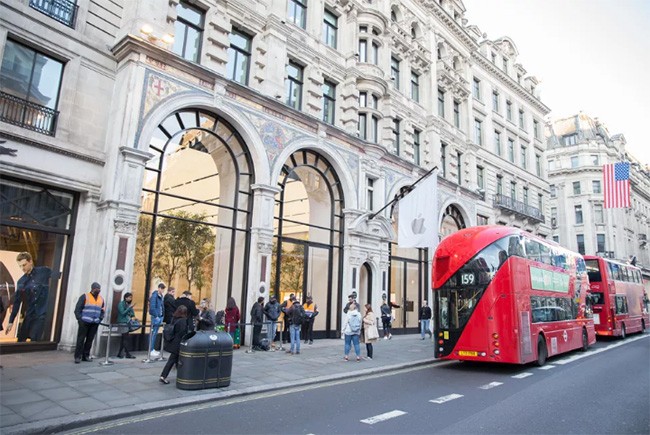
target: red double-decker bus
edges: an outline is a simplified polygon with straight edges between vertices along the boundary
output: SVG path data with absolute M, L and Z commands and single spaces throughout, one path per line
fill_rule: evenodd
M 590 283 L 590 292 L 592 296 L 595 329 L 597 335 L 606 336 L 617 336 L 625 338 L 628 333 L 644 331 L 649 323 L 649 317 L 644 301 L 644 287 L 640 268 L 595 256 L 584 256 Z
M 536 361 L 541 367 L 549 357 L 579 348 L 585 350 L 595 342 L 594 325 L 587 295 L 589 287 L 584 259 L 578 254 L 519 229 L 502 226 L 481 226 L 461 230 L 442 240 L 434 255 L 432 277 L 434 294 L 436 353 L 437 358 L 523 364 Z

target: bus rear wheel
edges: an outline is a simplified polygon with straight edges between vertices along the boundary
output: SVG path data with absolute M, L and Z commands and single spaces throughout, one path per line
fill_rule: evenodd
M 582 347 L 581 349 L 583 352 L 588 350 L 589 347 L 588 336 L 586 329 L 583 328 L 582 335 Z
M 544 365 L 546 361 L 548 354 L 545 341 L 544 338 L 540 335 L 538 339 L 537 352 L 538 350 L 537 365 L 540 366 L 540 367 Z
M 625 324 L 622 324 L 621 335 L 621 339 L 625 339 L 626 337 L 626 329 Z

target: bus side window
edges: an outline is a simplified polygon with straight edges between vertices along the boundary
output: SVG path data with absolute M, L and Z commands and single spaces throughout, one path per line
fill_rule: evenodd
M 509 242 L 508 251 L 509 256 L 515 256 L 524 257 L 524 254 L 521 239 L 517 236 L 513 236 L 509 238 Z

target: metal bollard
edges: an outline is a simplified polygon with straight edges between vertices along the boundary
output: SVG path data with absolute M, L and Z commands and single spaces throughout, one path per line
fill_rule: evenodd
M 115 363 L 111 361 L 109 359 L 110 346 L 111 332 L 112 328 L 110 324 L 108 324 L 108 332 L 106 350 L 105 361 L 99 363 L 99 365 L 104 366 L 112 365 Z

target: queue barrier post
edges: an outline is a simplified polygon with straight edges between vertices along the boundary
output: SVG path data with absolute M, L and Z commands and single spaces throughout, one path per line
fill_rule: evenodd
M 114 363 L 113 361 L 109 360 L 110 346 L 111 334 L 112 326 L 113 325 L 109 324 L 100 323 L 100 325 L 108 327 L 108 331 L 106 349 L 105 361 L 99 363 L 99 365 L 104 366 L 113 365 Z

